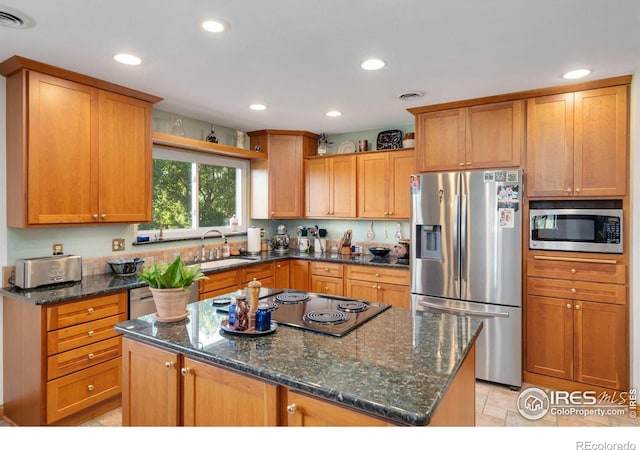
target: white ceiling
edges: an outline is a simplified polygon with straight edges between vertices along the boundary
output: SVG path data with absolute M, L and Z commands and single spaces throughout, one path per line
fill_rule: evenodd
M 22 11 L 36 22 L 29 30 L 0 27 L 0 61 L 15 54 L 164 97 L 156 108 L 245 131 L 267 128 L 334 133 L 389 128 L 413 123 L 413 117 L 406 108 L 564 84 L 561 75 L 569 69 L 590 68 L 593 73 L 582 81 L 632 74 L 640 68 L 640 0 L 181 0 L 1 0 L 4 6 Z M 231 29 L 223 34 L 209 34 L 200 28 L 201 21 L 213 17 L 226 21 Z M 134 67 L 117 64 L 111 57 L 120 51 L 138 54 L 144 64 Z M 387 66 L 376 73 L 359 69 L 360 61 L 373 56 L 386 60 Z M 423 90 L 426 96 L 410 101 L 396 99 L 401 92 Z M 269 109 L 259 113 L 248 109 L 250 103 L 265 103 Z M 332 108 L 344 112 L 341 118 L 328 118 L 323 114 Z

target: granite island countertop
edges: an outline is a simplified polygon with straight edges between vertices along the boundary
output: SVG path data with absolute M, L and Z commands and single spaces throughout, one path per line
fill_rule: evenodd
M 22 300 L 35 305 L 47 305 L 99 295 L 106 295 L 134 288 L 146 286 L 146 282 L 139 280 L 137 276 L 119 276 L 111 273 L 85 276 L 78 282 L 67 283 L 32 289 L 22 289 L 10 286 L 0 288 L 0 295 Z M 396 268 L 409 270 L 409 265 L 393 257 L 381 258 L 376 258 L 371 255 L 342 255 L 334 253 L 316 253 L 308 254 L 291 251 L 283 254 L 274 252 L 263 253 L 259 256 L 242 258 L 246 259 L 246 263 L 232 265 L 228 267 L 211 268 L 201 271 L 206 274 L 228 271 L 266 262 L 290 259 L 299 259 L 313 261 L 319 261 Z
M 286 326 L 279 325 L 274 333 L 257 337 L 229 334 L 221 330 L 220 322 L 228 316 L 214 307 L 209 299 L 188 305 L 189 317 L 183 321 L 172 323 L 160 323 L 151 315 L 117 324 L 115 329 L 128 338 L 149 343 L 205 361 L 213 363 L 379 416 L 392 422 L 408 425 L 427 425 L 482 328 L 482 321 L 466 317 L 435 313 L 419 312 L 415 315 L 408 309 L 390 308 L 344 336 L 339 338 Z

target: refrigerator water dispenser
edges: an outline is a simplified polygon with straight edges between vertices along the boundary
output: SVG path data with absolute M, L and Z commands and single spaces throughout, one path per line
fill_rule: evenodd
M 439 225 L 416 225 L 416 258 L 438 260 L 442 260 L 442 227 Z

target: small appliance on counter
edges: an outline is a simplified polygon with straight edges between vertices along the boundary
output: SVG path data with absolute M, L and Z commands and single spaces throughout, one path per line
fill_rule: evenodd
M 285 225 L 282 224 L 277 227 L 277 234 L 273 237 L 272 242 L 273 246 L 273 250 L 278 253 L 288 253 L 289 249 L 289 238 L 287 234 L 287 230 Z
M 56 255 L 53 256 L 30 258 L 16 260 L 15 271 L 15 286 L 23 289 L 27 289 L 61 283 L 82 281 L 82 257 L 77 255 Z

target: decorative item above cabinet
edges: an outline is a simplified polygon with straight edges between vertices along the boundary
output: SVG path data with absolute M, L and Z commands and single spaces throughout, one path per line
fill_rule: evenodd
M 163 99 L 154 96 L 14 55 L 0 65 L 0 73 L 7 78 L 7 222 L 9 227 L 111 223 L 137 223 L 151 220 L 152 150 L 152 105 Z

